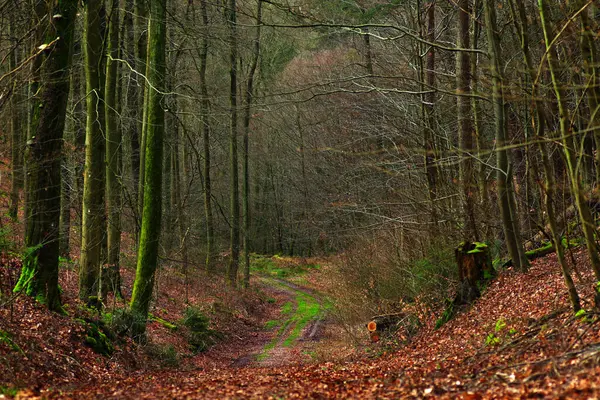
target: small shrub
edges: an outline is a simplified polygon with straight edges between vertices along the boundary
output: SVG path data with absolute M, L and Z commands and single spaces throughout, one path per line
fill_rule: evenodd
M 167 345 L 169 346 L 154 344 L 148 344 L 145 348 L 146 353 L 151 357 L 158 361 L 163 367 L 169 367 L 173 368 L 178 366 L 179 364 L 180 357 L 173 345 Z
M 455 312 L 454 305 L 453 301 L 448 299 L 446 301 L 446 307 L 444 311 L 440 317 L 436 322 L 435 327 L 436 330 L 440 328 L 449 321 L 453 318 Z
M 144 343 L 146 341 L 146 337 L 142 335 L 137 337 L 135 333 L 145 331 L 141 328 L 146 324 L 146 319 L 141 315 L 132 312 L 125 308 L 119 308 L 110 313 L 106 313 L 103 317 L 110 330 L 116 333 L 117 336 L 130 335 L 135 340 L 140 343 Z
M 489 333 L 486 337 L 485 344 L 488 346 L 493 347 L 498 345 L 502 343 L 502 339 L 499 337 L 498 337 L 493 333 Z
M 507 326 L 506 321 L 502 318 L 501 318 L 496 322 L 495 327 L 495 332 L 498 333 L 502 331 Z
M 210 328 L 210 322 L 209 318 L 196 308 L 192 307 L 188 307 L 185 311 L 184 318 L 182 322 L 190 331 L 188 341 L 191 346 L 193 351 L 202 352 L 206 350 L 215 343 L 217 338 L 219 337 L 219 333 L 211 329 Z

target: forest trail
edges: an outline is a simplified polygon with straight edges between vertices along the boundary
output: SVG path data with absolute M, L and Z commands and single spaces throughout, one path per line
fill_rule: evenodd
M 248 354 L 242 356 L 233 362 L 233 367 L 259 366 L 264 367 L 276 367 L 302 362 L 308 358 L 313 344 L 319 341 L 325 328 L 328 305 L 321 295 L 308 288 L 283 279 L 262 275 L 258 275 L 258 280 L 264 291 L 285 299 L 278 318 L 268 321 L 265 325 L 265 329 L 271 332 L 268 341 L 256 345 L 248 350 Z

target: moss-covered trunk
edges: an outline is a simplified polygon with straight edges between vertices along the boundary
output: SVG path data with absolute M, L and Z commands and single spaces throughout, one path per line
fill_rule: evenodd
M 150 5 L 150 13 L 148 55 L 148 69 L 150 73 L 148 78 L 154 89 L 148 90 L 147 130 L 145 156 L 145 165 L 144 202 L 135 281 L 130 306 L 132 312 L 141 323 L 135 325 L 133 334 L 137 337 L 143 336 L 153 290 L 155 273 L 158 261 L 158 253 L 161 223 L 163 142 L 164 130 L 164 110 L 161 104 L 165 86 L 166 10 L 166 0 L 151 0 Z
M 45 44 L 55 40 L 45 61 L 42 73 L 43 84 L 40 100 L 39 123 L 32 138 L 28 143 L 27 158 L 28 167 L 26 217 L 26 250 L 21 275 L 15 288 L 16 292 L 23 290 L 29 295 L 44 303 L 51 310 L 61 310 L 61 304 L 58 283 L 58 274 L 60 202 L 62 137 L 64 129 L 70 82 L 69 78 L 70 58 L 77 2 L 73 0 L 57 0 L 48 12 L 50 22 Z
M 143 150 L 143 132 L 145 120 L 145 98 L 147 90 L 147 85 L 143 77 L 137 75 L 138 87 L 135 103 L 138 114 L 136 119 L 137 123 L 135 131 L 131 131 L 132 167 L 132 172 L 134 179 L 134 199 L 139 203 L 143 196 L 143 192 L 139 192 L 143 185 L 143 177 L 140 173 L 144 166 L 141 159 Z M 148 22 L 147 17 L 148 11 L 147 0 L 134 0 L 135 12 L 135 17 L 133 20 L 133 25 L 135 46 L 134 50 L 135 58 L 135 67 L 137 72 L 147 77 L 146 63 L 148 42 L 147 37 Z M 140 204 L 137 204 L 137 224 L 139 229 L 142 208 Z M 143 110 L 142 111 L 140 116 L 139 110 Z
M 107 266 L 102 269 L 102 298 L 109 291 L 120 295 L 120 275 L 119 266 L 121 235 L 121 186 L 120 181 L 122 173 L 121 146 L 122 142 L 121 133 L 118 126 L 119 115 L 117 111 L 118 107 L 117 102 L 118 62 L 113 60 L 119 57 L 119 5 L 118 0 L 112 0 L 110 13 L 107 54 L 105 96 L 106 144 L 106 196 L 108 217 L 107 226 Z

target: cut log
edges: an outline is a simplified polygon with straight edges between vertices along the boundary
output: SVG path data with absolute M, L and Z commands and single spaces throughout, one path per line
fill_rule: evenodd
M 419 320 L 415 315 L 404 313 L 395 313 L 391 314 L 377 315 L 371 318 L 371 321 L 366 325 L 372 342 L 378 342 L 382 336 L 392 335 L 399 331 L 402 333 L 398 336 L 405 338 L 402 340 L 409 340 L 419 328 L 420 325 Z
M 406 313 L 395 313 L 393 314 L 379 315 L 372 317 L 370 322 L 367 325 L 367 329 L 371 332 L 380 331 L 380 332 L 392 329 L 392 328 L 396 327 L 401 320 L 406 317 Z

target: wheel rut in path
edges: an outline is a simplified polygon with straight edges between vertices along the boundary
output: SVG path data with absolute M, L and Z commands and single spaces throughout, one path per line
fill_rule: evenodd
M 268 322 L 264 329 L 270 330 L 270 335 L 265 335 L 265 341 L 261 344 L 249 349 L 249 353 L 235 360 L 232 366 L 236 367 L 257 366 L 272 367 L 300 363 L 307 359 L 309 350 L 312 344 L 319 341 L 323 335 L 326 322 L 327 304 L 318 294 L 309 289 L 284 280 L 271 277 L 260 277 L 263 286 L 263 290 L 283 296 L 287 301 L 281 310 L 280 316 L 276 319 Z

